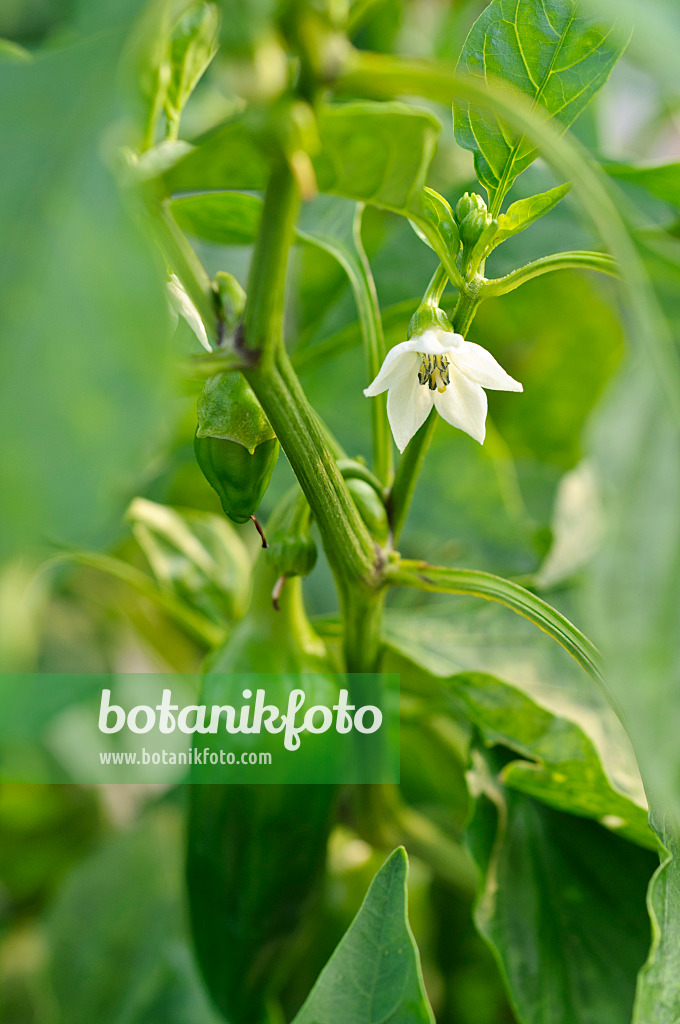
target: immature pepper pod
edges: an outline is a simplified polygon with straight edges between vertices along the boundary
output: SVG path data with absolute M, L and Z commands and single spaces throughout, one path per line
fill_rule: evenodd
M 255 395 L 243 376 L 239 373 L 217 375 L 207 381 L 198 403 L 198 424 L 194 444 L 197 461 L 206 478 L 219 496 L 225 514 L 235 523 L 245 523 L 255 514 L 267 488 L 279 453 L 279 443 Z
M 275 510 L 267 523 L 268 545 L 267 560 L 279 577 L 306 576 L 313 570 L 317 559 L 317 549 L 311 534 L 311 511 L 307 500 L 296 486 Z

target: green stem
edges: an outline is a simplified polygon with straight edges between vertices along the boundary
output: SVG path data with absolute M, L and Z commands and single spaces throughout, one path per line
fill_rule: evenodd
M 617 264 L 608 254 L 584 251 L 574 251 L 553 254 L 543 257 L 500 278 L 485 280 L 481 286 L 481 297 L 485 299 L 505 294 L 519 287 L 528 281 L 544 274 L 563 269 L 585 269 L 598 271 L 613 276 L 618 276 Z
M 266 190 L 260 228 L 254 250 L 247 291 L 247 299 L 241 331 L 237 335 L 237 348 L 252 365 L 257 364 L 264 370 L 273 366 L 277 350 L 283 343 L 283 322 L 286 276 L 289 251 L 294 239 L 295 226 L 300 199 L 297 183 L 287 163 L 282 161 L 273 168 Z
M 351 498 L 332 454 L 319 427 L 317 415 L 310 406 L 285 352 L 282 348 L 277 354 L 276 363 L 266 368 L 260 365 L 246 371 L 246 376 L 267 415 L 316 518 L 330 563 L 341 586 L 375 586 L 377 570 L 375 546 Z
M 392 530 L 393 544 L 397 544 L 406 521 L 417 481 L 437 424 L 437 415 L 433 406 L 428 417 L 410 441 L 399 461 L 393 484 L 388 496 L 386 504 Z
M 440 263 L 433 275 L 428 285 L 423 297 L 422 304 L 439 307 L 444 290 L 448 281 L 448 275 L 444 266 Z
M 353 286 L 366 352 L 368 380 L 371 381 L 377 376 L 385 356 L 385 346 L 379 305 L 375 285 L 370 266 L 361 238 L 362 204 L 358 204 L 353 226 L 353 238 L 361 269 L 361 275 L 350 274 L 350 280 Z M 391 482 L 393 472 L 393 454 L 391 437 L 386 411 L 386 402 L 384 396 L 371 404 L 373 451 L 373 468 L 376 475 L 385 486 Z
M 462 276 L 454 255 L 443 245 L 439 235 L 434 226 L 427 218 L 417 218 L 413 217 L 414 221 L 425 236 L 446 270 L 447 275 L 455 288 L 462 288 L 464 284 Z

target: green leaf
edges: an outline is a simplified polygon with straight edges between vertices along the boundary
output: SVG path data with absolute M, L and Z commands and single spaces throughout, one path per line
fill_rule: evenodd
M 575 0 L 493 0 L 472 27 L 463 48 L 457 69 L 461 73 L 486 80 L 506 83 L 566 129 L 575 119 L 606 80 L 627 45 L 612 27 L 604 25 Z M 466 101 L 457 100 L 454 105 L 455 136 L 460 145 L 474 153 L 477 176 L 489 193 L 491 214 L 499 214 L 503 198 L 517 176 L 533 162 L 538 152 L 524 135 L 501 124 L 495 115 L 481 111 Z
M 220 1019 L 208 1002 L 187 941 L 182 888 L 181 854 L 183 838 L 182 821 L 169 807 L 158 811 L 140 827 L 123 833 L 72 870 L 49 913 L 46 930 L 50 960 L 51 993 L 59 1019 L 74 1024 L 90 1024 L 94 1021 L 143 1021 L 147 1024 L 219 1024 Z
M 504 214 L 498 214 L 498 230 L 493 240 L 493 244 L 497 245 L 508 238 L 526 229 L 535 221 L 552 210 L 571 189 L 571 183 L 565 183 L 546 192 L 512 203 Z
M 503 786 L 496 776 L 503 763 L 494 757 L 476 752 L 469 783 L 478 797 L 475 813 L 468 828 L 468 843 L 483 876 L 475 912 L 476 926 L 494 951 L 501 968 L 519 1024 L 620 1024 L 631 1019 L 636 974 L 645 957 L 649 935 L 644 902 L 646 886 L 656 860 L 654 855 L 615 836 L 594 823 L 555 811 Z
M 642 187 L 658 198 L 680 209 L 680 163 L 665 164 L 648 166 L 628 164 L 606 164 L 603 169 L 612 177 Z
M 199 2 L 192 5 L 183 13 L 173 28 L 170 45 L 170 72 L 165 101 L 165 110 L 171 122 L 178 120 L 190 96 L 216 53 L 218 43 L 219 11 L 214 3 Z
M 356 917 L 327 964 L 308 998 L 295 1018 L 293 1024 L 402 1024 L 434 1024 L 434 1018 L 425 993 L 417 948 L 407 920 L 407 856 L 400 847 L 389 858 L 376 876 Z
M 372 204 L 401 213 L 423 214 L 422 192 L 428 167 L 433 155 L 440 127 L 433 115 L 401 103 L 380 103 L 359 101 L 340 105 L 321 106 L 317 116 L 321 151 L 312 157 L 319 190 Z M 254 128 L 247 115 L 239 115 L 199 141 L 197 148 L 178 162 L 165 176 L 166 185 L 172 191 L 243 189 L 262 189 L 266 183 L 268 167 L 267 158 L 259 147 Z
M 677 1024 L 680 1014 L 680 832 L 676 823 L 665 817 L 656 822 L 653 816 L 652 823 L 665 850 L 665 854 L 649 885 L 648 896 L 648 905 L 652 926 L 652 944 L 648 959 L 639 975 L 633 1024 Z
M 499 602 L 530 621 L 546 632 L 570 653 L 581 666 L 599 685 L 603 686 L 599 653 L 590 640 L 563 615 L 541 598 L 515 583 L 492 574 L 471 570 L 431 566 L 424 562 L 402 560 L 389 568 L 388 577 L 393 584 L 412 587 L 437 593 L 466 594 Z
M 500 776 L 505 785 L 523 792 L 559 810 L 596 820 L 605 827 L 645 847 L 656 850 L 658 845 L 648 825 L 646 805 L 636 803 L 626 794 L 618 790 L 606 774 L 594 744 L 577 722 L 555 714 L 541 706 L 518 688 L 492 676 L 472 673 L 452 676 L 441 684 L 481 732 L 487 743 L 504 746 L 522 755 L 525 760 L 514 760 L 505 765 Z
M 245 613 L 250 595 L 251 561 L 242 541 L 224 517 L 193 510 L 179 510 L 141 498 L 135 498 L 129 507 L 126 517 L 159 585 L 219 626 L 223 626 L 224 620 L 239 618 Z

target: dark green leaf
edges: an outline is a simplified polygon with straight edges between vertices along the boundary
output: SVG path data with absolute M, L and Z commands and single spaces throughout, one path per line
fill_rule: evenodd
M 645 888 L 656 861 L 654 855 L 610 834 L 594 823 L 557 812 L 503 786 L 496 778 L 500 763 L 477 752 L 470 782 L 479 799 L 468 832 L 469 845 L 483 875 L 474 918 L 478 928 L 494 951 L 502 969 L 518 1021 L 523 1024 L 620 1024 L 631 1019 L 636 974 L 646 955 L 649 933 L 645 909 Z
M 457 71 L 485 80 L 506 83 L 565 128 L 571 124 L 606 80 L 626 45 L 612 26 L 605 26 L 575 0 L 493 0 L 473 26 L 464 45 Z M 477 110 L 466 101 L 457 101 L 454 107 L 455 135 L 460 145 L 474 152 L 477 177 L 489 192 L 491 213 L 497 216 L 504 196 L 517 176 L 531 164 L 538 154 L 524 136 L 503 126 L 494 115 Z
M 407 859 L 404 849 L 397 849 L 376 876 L 358 914 L 320 976 L 310 995 L 292 1024 L 407 1024 L 435 1024 L 424 988 L 417 948 L 407 920 Z

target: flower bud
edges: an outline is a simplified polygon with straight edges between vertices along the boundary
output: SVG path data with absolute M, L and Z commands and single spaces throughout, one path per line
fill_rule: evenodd
M 490 221 L 488 214 L 484 211 L 475 210 L 467 214 L 460 225 L 460 232 L 461 240 L 466 248 L 471 249 L 478 240 Z
M 475 193 L 470 193 L 466 192 L 459 200 L 456 206 L 455 213 L 456 220 L 460 226 L 468 215 L 474 212 L 487 214 L 487 209 L 486 204 L 481 196 Z
M 415 336 L 424 334 L 428 329 L 440 329 L 449 332 L 452 330 L 450 321 L 444 312 L 439 308 L 428 304 L 419 306 L 413 315 L 410 321 L 407 334 L 408 338 Z

